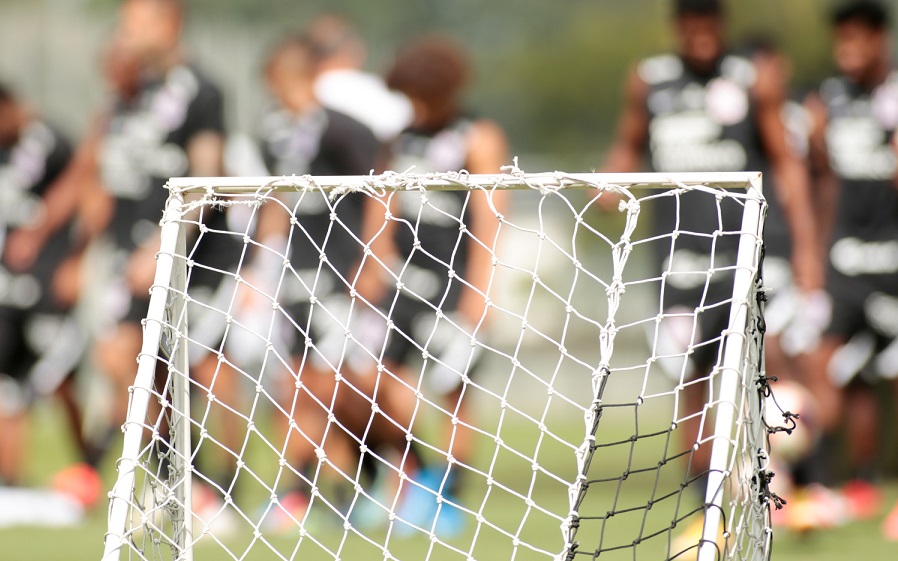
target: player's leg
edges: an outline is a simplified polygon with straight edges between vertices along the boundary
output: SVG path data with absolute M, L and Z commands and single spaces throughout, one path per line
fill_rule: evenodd
M 877 516 L 882 505 L 882 492 L 878 485 L 879 465 L 882 455 L 881 439 L 883 422 L 893 416 L 885 414 L 880 390 L 898 375 L 898 365 L 895 360 L 898 355 L 898 320 L 894 312 L 898 304 L 898 278 L 894 275 L 877 275 L 868 279 L 874 288 L 864 300 L 863 306 L 865 325 L 873 337 L 875 354 L 864 367 L 860 376 L 855 377 L 846 388 L 844 421 L 847 438 L 847 448 L 850 471 L 850 479 L 843 489 L 852 517 L 862 519 Z
M 412 479 L 400 488 L 399 518 L 414 526 L 429 528 L 436 523 L 436 531 L 446 538 L 463 530 L 464 520 L 455 505 L 460 505 L 459 495 L 463 484 L 458 469 L 453 469 L 449 458 L 461 465 L 471 465 L 476 434 L 470 428 L 476 415 L 463 380 L 472 376 L 477 367 L 479 353 L 470 343 L 470 331 L 453 311 L 453 298 L 444 303 L 443 314 L 437 314 L 430 305 L 401 293 L 390 308 L 394 328 L 389 334 L 384 354 L 384 371 L 380 377 L 380 391 L 374 398 L 390 420 L 376 435 L 405 462 L 399 467 Z M 430 414 L 437 415 L 433 447 L 444 452 L 440 454 L 424 454 L 413 442 L 410 446 L 405 431 L 425 434 L 413 426 L 424 427 Z M 399 533 L 409 530 L 409 526 L 399 526 Z M 437 502 L 437 493 L 445 500 Z M 421 355 L 425 354 L 429 357 L 422 362 Z
M 235 314 L 243 286 L 236 282 L 235 276 L 240 274 L 241 259 L 246 248 L 243 236 L 236 234 L 250 226 L 231 224 L 232 212 L 226 209 L 207 211 L 203 216 L 205 229 L 198 239 L 190 242 L 194 260 L 203 266 L 190 268 L 189 277 L 192 297 L 187 309 L 190 341 L 188 356 L 190 363 L 191 390 L 193 406 L 199 408 L 208 420 L 202 442 L 195 438 L 200 445 L 198 460 L 210 465 L 203 472 L 210 475 L 212 486 L 220 487 L 221 491 L 233 493 L 237 472 L 237 459 L 245 434 L 245 420 L 241 417 L 239 355 L 231 352 L 228 340 L 237 327 L 226 318 Z
M 0 484 L 11 486 L 17 486 L 22 484 L 24 456 L 27 444 L 27 416 L 25 407 L 11 402 L 21 398 L 10 394 L 21 391 L 20 389 L 12 389 L 8 384 L 15 383 L 5 379 L 0 384 L 1 399 L 8 403 L 4 403 L 3 409 L 0 413 Z
M 192 300 L 188 305 L 188 320 L 190 339 L 188 355 L 190 369 L 192 406 L 198 409 L 198 415 L 208 419 L 204 433 L 192 436 L 198 451 L 196 461 L 206 466 L 201 471 L 209 476 L 210 482 L 197 481 L 197 486 L 210 485 L 221 489 L 215 492 L 210 489 L 201 491 L 210 499 L 204 502 L 212 503 L 211 497 L 216 494 L 233 493 L 237 472 L 236 460 L 246 431 L 241 431 L 244 422 L 239 413 L 241 409 L 239 400 L 240 376 L 233 358 L 223 350 L 228 328 L 224 315 L 231 309 L 235 296 L 236 284 L 230 275 L 211 274 L 207 269 L 196 269 L 191 276 Z
M 128 395 L 128 389 L 133 383 L 136 370 L 136 358 L 139 354 L 142 341 L 142 330 L 140 324 L 135 321 L 124 321 L 111 328 L 108 332 L 101 335 L 94 345 L 93 354 L 96 365 L 104 373 L 111 385 L 113 394 L 118 397 L 114 401 L 114 408 L 111 413 L 111 426 L 121 426 L 125 420 L 128 400 L 121 397 Z
M 28 370 L 28 381 L 37 397 L 55 397 L 61 402 L 64 419 L 68 425 L 80 458 L 55 474 L 52 481 L 54 489 L 70 496 L 86 507 L 94 507 L 99 503 L 102 495 L 102 483 L 98 470 L 98 465 L 102 457 L 95 443 L 88 439 L 84 431 L 84 407 L 77 386 L 75 372 L 85 354 L 87 345 L 86 333 L 80 323 L 71 312 L 55 305 L 50 305 L 40 311 L 35 310 L 29 313 L 25 323 L 26 343 L 35 358 Z
M 796 465 L 796 479 L 802 487 L 790 506 L 789 523 L 795 530 L 804 531 L 833 526 L 850 519 L 855 508 L 851 506 L 852 498 L 843 496 L 832 490 L 838 479 L 836 467 L 839 463 L 842 431 L 846 412 L 846 388 L 865 367 L 873 351 L 872 342 L 864 344 L 869 337 L 865 335 L 864 302 L 872 289 L 868 281 L 859 277 L 847 277 L 830 268 L 826 289 L 831 294 L 832 306 L 831 319 L 816 350 L 801 356 L 807 381 L 806 386 L 818 408 L 812 415 L 819 427 L 820 435 L 807 457 Z
M 22 484 L 24 475 L 24 461 L 27 445 L 27 414 L 33 396 L 26 379 L 27 366 L 23 362 L 23 358 L 27 361 L 32 355 L 25 344 L 23 329 L 23 314 L 15 309 L 0 309 L 0 484 L 13 486 Z
M 885 518 L 882 523 L 882 533 L 886 540 L 893 541 L 898 541 L 898 500 L 891 509 Z M 892 404 L 895 409 L 892 413 L 894 414 L 898 413 L 898 378 L 894 378 L 890 384 L 892 391 Z
M 723 336 L 729 325 L 730 307 L 727 303 L 732 296 L 732 276 L 718 273 L 707 285 L 685 290 L 678 290 L 670 286 L 665 287 L 665 313 L 678 312 L 683 315 L 677 325 L 681 333 L 669 333 L 682 346 L 678 351 L 685 359 L 676 382 L 680 389 L 680 407 L 677 413 L 677 434 L 687 463 L 683 481 L 696 501 L 704 502 L 710 469 L 716 407 L 711 406 L 716 402 L 720 374 L 714 370 L 720 364 Z M 680 551 L 695 548 L 702 538 L 704 519 L 698 518 L 691 521 L 676 537 L 671 550 Z M 722 543 L 722 535 L 717 540 Z
M 835 496 L 835 492 L 819 486 L 813 492 L 805 487 L 807 482 L 803 473 L 813 461 L 811 455 L 818 441 L 820 430 L 818 417 L 820 409 L 811 391 L 812 385 L 808 369 L 809 357 L 816 352 L 828 318 L 828 297 L 820 293 L 821 301 L 810 302 L 800 294 L 793 282 L 787 242 L 780 238 L 768 239 L 764 265 L 764 286 L 766 301 L 763 312 L 766 326 L 764 345 L 766 374 L 771 380 L 772 395 L 767 399 L 766 414 L 768 425 L 790 427 L 790 422 L 784 415 L 785 411 L 800 416 L 794 433 L 781 432 L 771 435 L 772 463 L 770 469 L 776 476 L 771 482 L 771 490 L 789 503 L 789 508 L 772 510 L 772 520 L 775 525 L 791 526 L 795 530 L 803 531 L 817 527 L 816 505 L 800 504 L 811 497 L 821 495 Z
M 279 500 L 280 506 L 274 509 L 265 522 L 267 529 L 274 531 L 288 530 L 304 518 L 309 505 L 312 485 L 334 494 L 335 502 L 340 502 L 341 488 L 344 484 L 343 476 L 338 472 L 351 473 L 357 460 L 357 447 L 350 438 L 345 418 L 337 415 L 337 404 L 341 397 L 351 391 L 342 380 L 343 372 L 336 368 L 340 357 L 327 352 L 325 340 L 328 323 L 315 315 L 327 316 L 326 307 L 331 295 L 322 295 L 317 309 L 309 303 L 308 284 L 297 283 L 297 279 L 287 279 L 284 293 L 291 303 L 285 305 L 285 329 L 289 334 L 290 371 L 280 373 L 276 382 L 279 411 L 275 412 L 274 426 L 284 446 L 283 455 L 295 477 L 289 478 L 286 485 L 288 490 Z M 321 453 L 327 458 L 325 462 L 318 461 Z M 338 383 L 338 371 L 342 377 Z
M 882 506 L 882 494 L 878 487 L 878 473 L 877 462 L 880 456 L 881 414 L 880 400 L 876 394 L 876 383 L 859 376 L 852 380 L 844 390 L 843 405 L 846 413 L 843 417 L 848 464 L 850 479 L 843 487 L 842 493 L 846 500 L 849 518 L 859 520 L 868 519 L 878 515 Z
M 720 304 L 731 296 L 725 294 L 731 284 L 720 280 L 689 288 L 679 288 L 669 285 L 664 287 L 664 316 L 655 337 L 661 353 L 673 357 L 662 363 L 662 367 L 681 391 L 680 408 L 676 413 L 677 430 L 683 450 L 692 450 L 688 457 L 689 469 L 686 477 L 688 483 L 697 477 L 703 482 L 710 463 L 712 441 L 705 441 L 713 432 L 713 412 L 706 407 L 716 384 L 712 371 L 719 358 L 722 334 L 728 326 L 729 306 Z M 704 494 L 703 484 L 696 487 Z

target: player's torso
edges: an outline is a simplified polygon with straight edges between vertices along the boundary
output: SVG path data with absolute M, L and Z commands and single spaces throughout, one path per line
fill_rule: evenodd
M 58 132 L 40 121 L 32 121 L 23 130 L 17 143 L 10 148 L 0 150 L 0 252 L 2 252 L 5 235 L 17 228 L 35 222 L 45 210 L 43 198 L 47 190 L 60 175 L 68 163 L 71 156 L 71 146 Z M 48 308 L 52 308 L 54 302 L 44 297 L 49 287 L 54 272 L 69 253 L 71 242 L 69 224 L 65 225 L 43 245 L 34 264 L 25 271 L 12 273 L 3 263 L 0 269 L 0 306 L 16 309 L 27 309 L 43 303 Z
M 756 77 L 753 62 L 743 57 L 728 54 L 720 60 L 715 71 L 707 75 L 698 75 L 688 69 L 677 55 L 663 55 L 642 61 L 637 70 L 648 89 L 645 108 L 647 116 L 647 153 L 650 170 L 661 173 L 763 171 L 765 164 L 751 93 Z M 667 247 L 658 250 L 664 269 L 676 272 L 707 268 L 712 250 L 716 252 L 715 263 L 728 263 L 734 259 L 738 238 L 730 235 L 714 238 L 707 235 L 717 231 L 739 231 L 743 207 L 731 199 L 716 200 L 704 194 L 688 192 L 677 196 L 658 199 L 653 210 L 655 232 L 663 236 L 675 231 L 684 231 L 674 242 L 674 252 Z M 693 288 L 694 276 L 670 277 L 671 286 L 683 281 L 683 289 Z M 666 261 L 672 255 L 673 263 Z
M 32 222 L 43 212 L 42 199 L 45 191 L 61 172 L 67 163 L 71 153 L 71 148 L 63 138 L 47 125 L 39 121 L 33 121 L 25 127 L 17 143 L 8 149 L 0 149 L 0 224 L 5 229 L 12 229 Z
M 871 91 L 865 91 L 843 78 L 831 78 L 823 83 L 819 92 L 827 108 L 828 118 L 826 130 L 826 141 L 831 170 L 840 179 L 840 198 L 838 210 L 837 236 L 842 237 L 850 236 L 868 240 L 890 240 L 898 236 L 898 192 L 894 183 L 898 166 L 898 161 L 892 142 L 898 122 L 898 73 L 893 72 L 885 82 Z
M 646 109 L 648 116 L 648 155 L 652 170 L 658 172 L 720 172 L 761 170 L 764 164 L 763 154 L 751 100 L 751 91 L 755 78 L 755 70 L 750 60 L 730 54 L 722 58 L 716 71 L 706 76 L 699 76 L 690 71 L 676 55 L 664 55 L 645 60 L 638 66 L 639 75 L 649 88 L 646 100 Z
M 307 175 L 318 176 L 355 175 L 371 171 L 357 169 L 346 156 L 353 151 L 353 143 L 360 141 L 352 127 L 361 125 L 343 115 L 327 109 L 318 108 L 299 116 L 279 110 L 272 111 L 263 118 L 259 135 L 263 158 L 271 174 L 278 176 Z M 351 236 L 360 232 L 363 213 L 364 194 L 349 194 L 332 200 L 324 192 L 309 192 L 289 194 L 285 198 L 285 203 L 295 214 L 299 222 L 292 235 L 292 259 L 295 268 L 317 268 L 319 264 L 319 248 L 323 248 L 326 256 L 341 274 L 345 274 L 354 263 L 361 250 L 360 244 Z
M 468 191 L 430 191 L 423 195 L 419 192 L 397 193 L 398 216 L 416 227 L 414 231 L 410 227 L 400 226 L 397 239 L 401 255 L 405 258 L 412 255 L 412 262 L 427 268 L 443 268 L 436 262 L 453 263 L 457 270 L 464 265 L 467 255 L 467 238 L 459 241 L 461 221 L 470 226 Z M 460 171 L 466 167 L 468 152 L 468 137 L 471 121 L 467 119 L 459 119 L 437 131 L 423 131 L 410 129 L 400 134 L 394 145 L 391 169 L 398 171 L 411 170 L 415 174 L 438 173 Z M 423 256 L 420 251 L 413 254 L 416 242 L 433 257 Z
M 214 119 L 219 130 L 223 129 L 222 117 L 218 114 L 209 119 L 196 119 L 196 114 L 208 110 L 216 111 L 220 108 L 208 108 L 197 101 L 201 96 L 216 88 L 190 67 L 178 66 L 168 72 L 162 80 L 145 85 L 132 103 L 117 105 L 108 119 L 105 135 L 101 142 L 99 157 L 102 187 L 115 199 L 116 208 L 111 229 L 118 247 L 129 248 L 138 245 L 153 231 L 161 216 L 167 194 L 163 187 L 168 178 L 188 175 L 190 170 L 187 147 L 196 131 L 191 121 L 207 122 Z

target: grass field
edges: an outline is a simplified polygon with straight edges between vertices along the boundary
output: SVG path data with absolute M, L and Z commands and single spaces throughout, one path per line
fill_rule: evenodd
M 56 529 L 21 527 L 0 530 L 0 558 L 4 561 L 96 561 L 101 557 L 103 536 L 106 528 L 105 504 L 93 511 L 83 525 L 75 528 Z M 855 522 L 845 526 L 800 537 L 781 530 L 775 537 L 773 559 L 779 561 L 822 561 L 850 559 L 890 559 L 898 555 L 898 543 L 885 542 L 881 537 L 878 518 L 865 522 Z M 31 481 L 38 485 L 47 484 L 53 472 L 64 466 L 73 456 L 62 431 L 61 419 L 50 406 L 38 409 L 30 467 Z M 270 550 L 278 551 L 287 558 L 304 559 L 325 559 L 320 549 L 314 546 L 295 551 L 297 541 L 292 537 L 271 538 L 265 551 L 242 557 L 246 547 L 252 540 L 252 535 L 237 535 L 228 540 L 227 545 L 235 556 L 227 555 L 216 545 L 205 545 L 197 549 L 196 560 L 204 560 L 237 558 L 258 561 L 278 558 Z M 342 559 L 381 559 L 381 550 L 359 540 L 349 540 L 340 547 L 343 536 L 342 528 L 336 525 L 330 531 L 328 525 L 336 522 L 324 520 L 320 523 L 322 544 L 333 550 L 340 549 Z M 427 539 L 394 538 L 386 544 L 396 559 L 423 559 L 432 546 Z M 503 559 L 512 556 L 506 539 L 490 539 L 485 529 L 470 554 L 475 559 Z M 556 544 L 560 534 L 556 524 L 528 524 L 524 533 L 530 541 Z M 518 505 L 509 500 L 506 510 L 501 500 L 487 513 L 502 526 L 515 525 Z M 627 539 L 638 534 L 639 529 L 635 521 L 631 524 L 623 520 L 614 529 L 614 533 Z M 663 554 L 663 547 L 639 549 L 638 559 L 660 559 Z M 567 500 L 564 495 L 538 497 L 553 508 L 564 509 Z M 464 559 L 461 555 L 436 547 L 431 559 Z M 473 532 L 471 528 L 467 533 L 452 542 L 453 546 L 467 551 Z M 898 498 L 898 485 L 890 484 L 886 489 L 889 506 Z M 114 476 L 111 459 L 103 471 L 108 488 Z M 602 556 L 611 559 L 633 558 L 633 550 L 627 550 L 623 554 Z M 619 501 L 626 505 L 629 493 L 637 493 L 623 488 Z M 521 550 L 515 559 L 537 558 Z M 473 489 L 466 501 L 478 493 Z
M 619 346 L 612 369 L 623 370 L 624 388 L 612 387 L 603 397 L 609 403 L 632 403 L 635 392 L 615 391 L 637 389 L 640 396 L 662 396 L 641 409 L 637 419 L 632 407 L 605 409 L 598 443 L 621 441 L 620 453 L 602 452 L 589 476 L 610 480 L 590 486 L 589 507 L 596 518 L 611 510 L 622 513 L 602 523 L 588 522 L 581 527 L 581 536 L 595 542 L 601 539 L 604 547 L 620 545 L 622 549 L 602 554 L 601 560 L 664 559 L 668 537 L 678 535 L 679 529 L 666 536 L 663 531 L 673 517 L 693 509 L 699 500 L 689 493 L 681 507 L 675 499 L 644 508 L 648 495 L 654 498 L 655 477 L 674 489 L 682 477 L 661 469 L 644 474 L 628 469 L 657 465 L 664 438 L 650 438 L 627 444 L 636 423 L 641 436 L 670 426 L 672 404 L 664 400 L 666 378 L 637 375 L 639 368 L 628 371 L 622 365 L 645 364 L 645 358 L 626 357 L 643 337 L 642 327 L 632 326 L 618 333 Z M 334 559 L 323 550 L 338 552 L 341 559 L 384 559 L 382 548 L 388 549 L 393 558 L 410 561 L 426 558 L 436 560 L 548 559 L 522 548 L 515 551 L 511 539 L 498 531 L 469 524 L 466 533 L 452 540 L 449 548 L 422 538 L 389 537 L 380 529 L 371 536 L 378 546 L 346 533 L 337 517 L 322 515 L 310 520 L 318 543 L 306 540 L 297 551 L 297 535 L 255 538 L 250 531 L 236 531 L 219 544 L 205 537 L 195 551 L 195 561 L 229 560 L 264 561 L 279 559 L 310 561 Z M 558 522 L 568 511 L 567 487 L 556 482 L 533 492 L 532 499 L 553 515 L 530 513 L 520 497 L 505 491 L 493 491 L 487 501 L 484 481 L 467 482 L 462 504 L 470 508 L 482 508 L 483 515 L 500 528 L 556 553 L 563 544 Z M 95 510 L 81 527 L 64 529 L 24 528 L 0 529 L 0 561 L 99 561 L 106 524 L 105 504 Z M 774 561 L 831 561 L 847 559 L 889 559 L 898 556 L 898 545 L 881 540 L 878 519 L 803 536 L 780 532 L 774 537 Z M 37 411 L 30 466 L 30 484 L 46 487 L 53 473 L 74 460 L 61 419 L 51 406 L 44 405 Z M 523 416 L 510 412 L 500 436 L 515 448 L 537 454 L 540 465 L 570 481 L 573 461 L 570 447 L 539 441 L 539 433 L 521 431 Z M 554 366 L 553 354 L 534 347 L 529 355 L 546 354 L 542 367 L 532 371 L 549 374 L 561 372 L 552 389 L 582 402 L 591 400 L 590 369 L 582 364 L 595 364 L 594 356 L 580 364 L 567 358 Z M 528 460 L 505 452 L 496 454 L 491 474 L 520 494 L 526 494 L 534 473 Z M 558 400 L 552 403 L 551 431 L 570 434 L 568 441 L 580 444 L 583 432 L 583 411 Z M 556 301 L 546 297 L 531 306 L 529 320 L 549 333 L 559 329 L 550 318 L 566 317 Z M 538 411 L 547 399 L 546 387 L 521 385 L 508 399 L 523 408 Z M 486 394 L 478 407 L 492 434 L 498 434 L 499 403 Z M 267 482 L 277 467 L 276 457 L 266 458 L 257 442 L 251 453 L 255 468 Z M 565 340 L 565 345 L 583 345 L 595 352 L 596 326 L 583 322 L 569 327 L 587 342 Z M 264 488 L 244 490 L 237 502 L 254 516 L 265 500 Z M 603 302 L 596 302 L 597 287 L 584 282 L 578 289 L 578 298 L 601 317 Z M 628 287 L 629 302 L 650 303 L 658 299 L 639 295 L 640 286 Z M 497 448 L 486 443 L 474 465 L 487 465 Z M 103 472 L 107 490 L 114 480 L 114 458 L 109 458 Z M 551 273 L 562 268 L 548 266 L 539 276 L 564 287 L 567 279 L 551 279 Z M 626 547 L 636 539 L 659 531 L 663 532 L 634 549 Z M 887 505 L 898 499 L 898 483 L 887 486 Z M 514 340 L 521 327 L 512 325 L 506 330 Z M 530 275 L 524 275 L 524 289 L 530 285 Z M 118 443 L 110 455 L 115 456 L 121 451 Z M 635 313 L 625 305 L 622 313 Z M 571 238 L 562 232 L 557 239 Z M 636 278 L 645 278 L 637 268 Z M 485 386 L 491 377 L 483 375 Z

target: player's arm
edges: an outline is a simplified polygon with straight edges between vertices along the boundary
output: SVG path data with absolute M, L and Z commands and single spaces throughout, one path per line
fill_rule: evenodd
M 803 161 L 789 148 L 781 112 L 785 97 L 782 77 L 777 66 L 772 63 L 756 64 L 757 77 L 752 93 L 755 102 L 757 123 L 766 153 L 775 177 L 776 196 L 783 210 L 791 234 L 793 247 L 792 256 L 793 273 L 796 285 L 802 292 L 809 293 L 820 290 L 823 286 L 824 270 L 819 248 L 816 223 L 814 219 L 810 193 L 809 171 Z
M 638 171 L 647 141 L 649 115 L 646 106 L 648 91 L 648 86 L 639 76 L 637 70 L 632 68 L 627 78 L 624 94 L 624 104 L 618 122 L 614 141 L 606 156 L 602 171 L 623 173 Z
M 811 117 L 811 131 L 809 141 L 809 158 L 814 180 L 813 198 L 812 202 L 815 214 L 819 233 L 820 255 L 825 256 L 828 250 L 827 246 L 831 238 L 836 219 L 836 211 L 839 192 L 839 183 L 829 164 L 829 159 L 825 136 L 828 117 L 826 106 L 823 100 L 816 94 L 812 94 L 805 100 L 805 107 Z
M 387 212 L 395 215 L 397 209 L 395 193 L 389 193 L 383 197 L 371 196 L 366 197 L 363 211 L 362 240 L 370 250 L 370 255 L 362 257 L 355 285 L 357 291 L 367 302 L 376 303 L 381 299 L 389 281 L 389 274 L 398 259 L 398 253 L 395 242 L 396 220 L 386 218 Z
M 489 289 L 493 268 L 492 264 L 493 250 L 497 239 L 499 224 L 495 214 L 503 212 L 507 195 L 504 191 L 495 190 L 491 192 L 475 191 L 471 193 L 470 205 L 472 221 L 467 270 L 463 272 L 465 280 L 472 285 L 473 289 L 464 290 L 459 301 L 459 311 L 465 319 L 473 325 L 477 325 L 485 319 L 486 310 L 485 299 L 489 293 Z M 471 127 L 468 133 L 468 143 L 467 170 L 473 174 L 498 173 L 508 160 L 508 149 L 505 135 L 498 125 L 489 121 L 477 121 Z
M 361 230 L 358 234 L 362 243 L 368 245 L 373 256 L 363 257 L 358 266 L 354 286 L 361 296 L 370 302 L 377 302 L 383 293 L 385 273 L 384 266 L 377 262 L 374 255 L 388 266 L 396 250 L 392 242 L 394 229 L 392 221 L 384 221 L 390 199 L 377 197 L 373 194 L 364 195 Z M 346 129 L 327 141 L 340 142 L 339 146 L 334 146 L 334 153 L 340 154 L 342 158 L 341 168 L 346 175 L 367 175 L 382 167 L 385 161 L 385 149 L 368 127 L 354 121 L 346 124 Z
M 34 222 L 17 229 L 11 233 L 5 245 L 5 262 L 15 270 L 25 270 L 33 264 L 46 241 L 69 222 L 80 210 L 84 202 L 93 196 L 90 187 L 97 175 L 97 153 L 100 141 L 99 127 L 86 136 L 79 145 L 67 167 L 47 190 L 44 195 L 42 203 L 43 210 Z M 105 222 L 101 224 L 84 224 L 83 228 L 88 232 L 105 227 Z
M 224 135 L 217 131 L 207 130 L 197 133 L 192 137 L 187 146 L 187 154 L 191 176 L 204 177 L 222 176 L 223 172 Z

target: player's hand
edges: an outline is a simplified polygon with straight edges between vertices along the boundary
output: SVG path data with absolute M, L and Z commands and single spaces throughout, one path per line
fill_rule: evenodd
M 38 256 L 46 241 L 46 237 L 40 228 L 19 228 L 9 234 L 6 241 L 4 251 L 4 260 L 8 267 L 16 272 L 22 272 L 30 268 L 36 261 Z
M 832 306 L 831 300 L 828 294 L 821 290 L 809 292 L 798 293 L 797 311 L 794 319 L 783 332 L 781 338 L 783 349 L 791 356 L 810 353 L 816 349 L 820 342 L 822 335 L 829 325 L 831 320 Z

